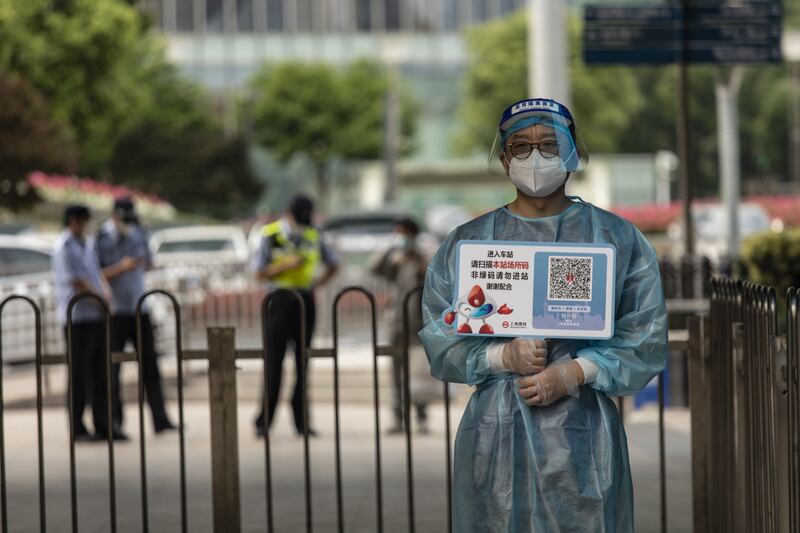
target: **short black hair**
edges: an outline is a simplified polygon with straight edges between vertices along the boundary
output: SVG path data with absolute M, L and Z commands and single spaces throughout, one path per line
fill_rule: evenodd
M 314 207 L 313 199 L 303 194 L 299 194 L 292 198 L 287 209 L 298 223 L 307 225 L 310 224 Z
M 65 208 L 63 216 L 63 223 L 65 227 L 69 225 L 70 221 L 73 219 L 80 221 L 88 221 L 91 217 L 91 212 L 89 208 L 82 204 L 70 204 Z
M 113 207 L 112 213 L 121 219 L 124 223 L 133 224 L 138 224 L 139 220 L 135 208 L 133 201 L 130 197 L 120 197 L 115 200 Z
M 134 204 L 132 199 L 127 196 L 116 198 L 113 205 L 113 209 L 116 210 L 130 211 L 134 210 Z
M 401 217 L 395 220 L 395 225 L 402 228 L 407 231 L 411 234 L 415 236 L 419 234 L 420 230 L 419 226 L 412 218 L 408 217 Z
M 298 212 L 313 211 L 314 205 L 313 200 L 309 196 L 302 194 L 298 194 L 290 200 L 288 208 L 290 212 Z

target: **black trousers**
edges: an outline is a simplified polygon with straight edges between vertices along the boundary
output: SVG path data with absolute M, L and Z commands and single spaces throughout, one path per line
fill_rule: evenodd
M 169 422 L 165 409 L 161 378 L 157 360 L 152 323 L 148 314 L 142 314 L 142 345 L 140 351 L 137 345 L 136 320 L 134 316 L 113 316 L 112 324 L 111 351 L 122 352 L 129 340 L 137 350 L 142 354 L 144 390 L 151 412 L 154 424 L 157 428 Z M 121 427 L 123 419 L 123 413 L 121 396 L 120 365 L 115 363 L 112 368 L 112 375 L 114 395 L 113 417 L 115 426 Z
M 404 422 L 404 409 L 403 400 L 404 392 L 403 383 L 404 371 L 402 357 L 396 354 L 392 359 L 393 397 L 393 411 L 396 426 L 402 426 Z M 418 422 L 423 423 L 427 421 L 427 403 L 414 402 L 413 396 L 411 400 L 416 410 Z M 403 332 L 393 335 L 393 346 L 401 346 L 403 341 Z
M 105 326 L 103 322 L 87 322 L 89 323 L 73 324 L 71 332 L 71 346 L 72 358 L 70 370 L 72 408 L 70 414 L 75 434 L 89 434 L 83 422 L 83 414 L 87 405 L 91 404 L 94 430 L 97 435 L 107 435 L 108 425 L 108 416 L 107 403 L 108 399 L 106 363 Z M 69 337 L 64 327 L 65 338 L 69 343 Z
M 281 293 L 273 298 L 269 305 L 267 323 L 267 365 L 268 381 L 266 385 L 266 394 L 268 399 L 267 428 L 271 424 L 278 401 L 282 377 L 282 367 L 288 341 L 292 341 L 295 353 L 296 380 L 291 403 L 297 432 L 304 432 L 306 425 L 304 418 L 302 389 L 305 383 L 305 378 L 300 353 L 301 340 L 299 303 L 289 294 Z M 302 297 L 305 307 L 306 326 L 305 345 L 309 346 L 312 336 L 316 314 L 314 297 L 311 291 L 299 291 Z M 254 424 L 263 429 L 265 422 L 262 398 L 262 409 Z

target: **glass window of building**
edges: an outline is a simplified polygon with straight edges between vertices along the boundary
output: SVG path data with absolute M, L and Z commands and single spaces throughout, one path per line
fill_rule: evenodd
M 206 32 L 223 32 L 223 0 L 205 0 L 206 6 Z
M 284 26 L 283 20 L 284 14 L 284 9 L 282 0 L 267 0 L 267 31 L 277 32 L 278 31 L 282 31 Z
M 356 29 L 359 31 L 368 31 L 371 27 L 371 9 L 370 0 L 356 0 Z
M 237 31 L 242 32 L 252 32 L 254 29 L 254 6 L 253 4 L 255 0 L 236 0 L 236 5 Z
M 194 28 L 194 19 L 193 0 L 176 0 L 176 29 L 180 32 L 191 32 Z

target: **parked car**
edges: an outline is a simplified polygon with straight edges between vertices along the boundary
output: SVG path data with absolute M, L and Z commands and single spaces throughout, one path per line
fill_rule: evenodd
M 10 235 L 0 235 L 0 277 L 18 276 L 23 275 L 49 273 L 51 269 L 52 246 L 46 241 L 26 236 Z
M 150 238 L 150 246 L 157 266 L 162 266 L 223 264 L 237 264 L 246 265 L 249 259 L 249 252 L 246 238 L 242 229 L 234 225 L 190 226 L 169 228 L 155 231 Z
M 342 256 L 345 263 L 352 266 L 362 266 L 366 265 L 375 252 L 389 247 L 392 243 L 394 229 L 396 220 L 407 214 L 399 211 L 382 211 L 380 212 L 365 212 L 342 215 L 332 217 L 322 226 L 323 236 L 327 242 Z M 422 232 L 418 238 L 418 244 L 431 257 L 438 247 L 438 240 L 429 233 Z
M 707 257 L 715 264 L 726 259 L 728 254 L 728 225 L 726 207 L 721 204 L 702 204 L 693 206 L 692 211 L 695 239 L 695 254 Z M 738 220 L 739 240 L 743 241 L 754 234 L 770 230 L 776 226 L 764 208 L 754 203 L 741 203 L 738 208 Z M 672 243 L 673 255 L 680 256 L 683 250 L 682 241 L 682 228 L 679 221 L 670 225 L 668 233 Z

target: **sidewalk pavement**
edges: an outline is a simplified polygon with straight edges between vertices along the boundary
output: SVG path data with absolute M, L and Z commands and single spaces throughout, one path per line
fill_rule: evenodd
M 375 483 L 374 413 L 370 405 L 345 403 L 342 407 L 342 455 L 345 527 L 348 532 L 376 532 Z M 11 531 L 38 531 L 38 508 L 36 454 L 35 411 L 28 408 L 8 409 L 5 414 L 9 520 Z M 417 532 L 446 532 L 444 413 L 440 404 L 431 407 L 431 435 L 414 435 L 413 443 Z M 276 531 L 293 533 L 306 530 L 301 439 L 293 434 L 290 411 L 283 404 L 273 431 L 273 485 Z M 637 533 L 659 532 L 659 499 L 656 410 L 648 409 L 630 413 L 626 421 L 634 480 Z M 189 532 L 212 532 L 210 461 L 207 402 L 191 401 L 185 404 Z M 152 436 L 147 416 L 147 465 L 151 532 L 179 532 L 178 483 L 178 434 Z M 250 400 L 239 402 L 238 417 L 243 532 L 265 531 L 264 441 L 253 436 L 252 421 L 257 406 Z M 44 411 L 48 532 L 70 530 L 68 441 L 66 435 L 66 411 L 61 407 L 49 407 Z M 332 404 L 318 401 L 312 405 L 313 421 L 321 436 L 311 440 L 314 530 L 320 532 L 336 531 Z M 667 412 L 667 459 L 670 532 L 691 532 L 691 491 L 688 411 L 672 410 Z M 80 532 L 109 532 L 107 449 L 105 443 L 90 443 L 77 446 Z M 138 415 L 134 403 L 126 405 L 126 428 L 133 441 L 115 446 L 117 507 L 119 532 L 141 531 L 138 435 Z M 404 436 L 382 436 L 384 523 L 386 532 L 408 532 Z M 454 433 L 464 403 L 459 400 L 451 412 Z M 391 424 L 389 408 L 380 411 L 383 430 Z

